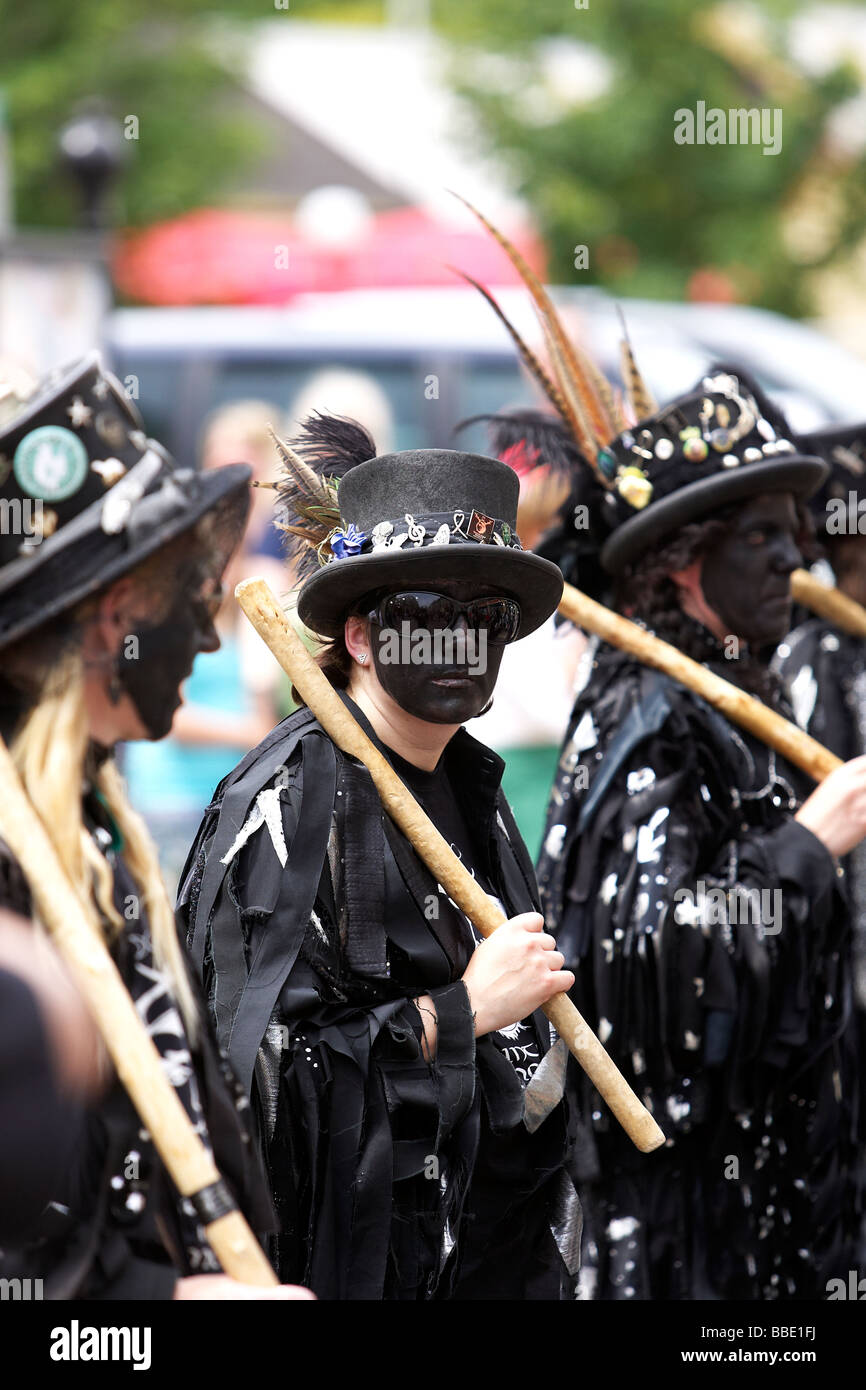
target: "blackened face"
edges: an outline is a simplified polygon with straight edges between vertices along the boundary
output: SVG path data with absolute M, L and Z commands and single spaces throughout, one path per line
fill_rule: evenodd
M 181 702 L 180 687 L 191 671 L 197 653 L 218 650 L 220 643 L 213 623 L 218 599 L 181 591 L 176 596 L 169 611 L 157 621 L 138 623 L 124 639 L 118 658 L 118 678 L 121 686 L 130 697 L 151 739 L 160 739 L 169 733 L 174 715 Z
M 790 574 L 802 562 L 797 543 L 800 526 L 793 497 L 782 493 L 761 495 L 745 503 L 734 518 L 733 527 L 704 557 L 701 574 L 701 585 L 706 602 L 719 616 L 727 632 L 746 641 L 754 651 L 777 645 L 790 629 L 791 607 Z
M 403 710 L 419 719 L 436 724 L 458 725 L 478 715 L 491 699 L 505 647 L 487 644 L 484 632 L 466 632 L 465 619 L 461 616 L 457 630 L 465 635 L 450 648 L 445 636 L 438 646 L 422 631 L 410 626 L 407 643 L 405 632 L 391 633 L 371 622 L 370 634 L 373 663 L 380 685 Z M 501 592 L 492 586 L 469 582 L 447 582 L 416 586 L 466 601 L 475 598 L 500 596 Z

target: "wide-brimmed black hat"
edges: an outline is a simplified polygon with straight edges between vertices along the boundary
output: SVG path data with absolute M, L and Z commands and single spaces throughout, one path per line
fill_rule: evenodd
M 377 590 L 430 585 L 449 580 L 472 580 L 512 596 L 522 607 L 518 639 L 535 630 L 556 609 L 562 593 L 563 579 L 556 565 L 522 549 L 516 529 L 519 480 L 513 469 L 495 458 L 449 450 L 433 449 L 386 454 L 357 463 L 342 474 L 338 485 L 339 523 L 319 551 L 320 565 L 299 590 L 298 614 L 308 627 L 325 636 L 336 636 L 342 629 L 346 616 L 362 597 Z
M 619 435 L 598 457 L 598 465 L 612 485 L 604 500 L 610 534 L 601 551 L 601 562 L 609 573 L 617 574 L 647 550 L 687 524 L 711 517 L 719 509 L 764 493 L 789 492 L 807 499 L 818 489 L 827 472 L 826 464 L 793 441 L 783 417 L 764 400 L 760 404 L 742 376 L 730 371 L 718 371 L 703 378 L 698 387 Z
M 239 536 L 246 512 L 251 471 L 244 463 L 202 472 L 179 467 L 165 449 L 145 434 L 140 415 L 117 380 L 103 369 L 99 354 L 94 353 L 68 369 L 52 373 L 0 424 L 0 646 L 4 647 L 107 585 L 208 514 L 222 508 Z
M 866 422 L 854 425 L 829 427 L 798 435 L 798 444 L 803 450 L 824 460 L 828 470 L 824 483 L 811 499 L 810 509 L 819 537 L 825 539 L 842 534 L 866 534 Z

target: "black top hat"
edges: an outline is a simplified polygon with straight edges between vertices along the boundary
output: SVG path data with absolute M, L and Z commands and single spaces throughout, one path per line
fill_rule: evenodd
M 768 492 L 790 492 L 808 499 L 826 477 L 826 464 L 790 440 L 784 417 L 763 398 L 760 404 L 743 375 L 722 369 L 702 379 L 697 388 L 622 433 L 597 456 L 598 465 L 611 487 L 604 500 L 610 534 L 601 551 L 602 564 L 611 573 L 619 573 L 648 548 L 688 523 L 710 517 L 718 508 Z
M 338 484 L 339 523 L 318 548 L 320 566 L 300 588 L 297 611 L 305 625 L 325 636 L 337 636 L 348 613 L 363 596 L 378 589 L 472 579 L 515 597 L 521 607 L 520 638 L 535 630 L 556 608 L 562 593 L 562 576 L 556 565 L 522 549 L 515 527 L 520 480 L 508 465 L 488 457 L 448 450 L 431 449 L 394 453 L 367 459 L 345 470 Z
M 798 435 L 798 443 L 803 450 L 824 460 L 829 470 L 824 483 L 811 499 L 810 509 L 819 535 L 825 537 L 842 534 L 862 534 L 860 519 L 866 507 L 860 504 L 866 502 L 866 423 L 828 428 Z
M 247 512 L 249 468 L 243 464 L 199 473 L 178 467 L 172 457 L 143 431 L 141 418 L 116 378 L 103 370 L 99 354 L 94 353 L 71 368 L 51 373 L 0 429 L 0 646 L 6 646 L 105 586 L 218 507 L 234 513 L 240 523 Z

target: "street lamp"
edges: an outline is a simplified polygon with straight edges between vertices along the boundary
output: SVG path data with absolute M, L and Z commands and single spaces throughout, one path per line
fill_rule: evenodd
M 124 148 L 121 124 L 117 119 L 100 110 L 92 109 L 83 111 L 71 118 L 63 127 L 59 136 L 59 147 L 62 160 L 77 185 L 81 201 L 81 225 L 92 231 L 104 230 L 108 224 L 108 196 L 123 162 Z

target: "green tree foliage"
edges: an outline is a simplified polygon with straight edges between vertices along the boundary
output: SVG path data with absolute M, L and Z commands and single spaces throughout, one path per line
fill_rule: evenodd
M 11 134 L 17 222 L 23 226 L 64 226 L 77 222 L 76 197 L 60 167 L 57 152 L 58 131 L 80 105 L 96 100 L 121 121 L 132 114 L 138 118 L 138 138 L 123 141 L 128 165 L 118 185 L 115 214 L 122 224 L 135 225 L 178 214 L 195 206 L 213 202 L 248 159 L 262 150 L 262 137 L 251 122 L 239 115 L 232 76 L 211 50 L 215 20 L 279 18 L 282 11 L 265 9 L 260 0 L 222 0 L 147 0 L 143 6 L 107 0 L 0 0 L 0 84 Z
M 436 22 L 453 43 L 453 81 L 474 110 L 485 143 L 506 160 L 549 242 L 551 277 L 565 283 L 597 281 L 620 293 L 675 298 L 686 295 L 691 277 L 702 271 L 724 278 L 744 300 L 798 315 L 810 309 L 808 271 L 836 263 L 866 232 L 866 160 L 861 156 L 841 159 L 826 146 L 826 117 L 858 87 L 853 73 L 840 70 L 817 83 L 802 76 L 786 55 L 786 24 L 800 7 L 791 0 L 766 0 L 757 8 L 758 42 L 741 37 L 743 15 L 686 0 L 589 0 L 587 9 L 565 0 L 436 0 Z M 674 140 L 676 110 L 706 108 L 780 108 L 784 114 L 782 150 L 773 157 L 754 145 L 678 145 Z M 552 39 L 589 45 L 609 60 L 613 81 L 595 100 L 546 101 Z M 814 236 L 793 242 L 784 229 L 791 212 L 805 203 L 815 209 L 820 228 Z M 589 246 L 589 270 L 575 271 L 574 247 Z

